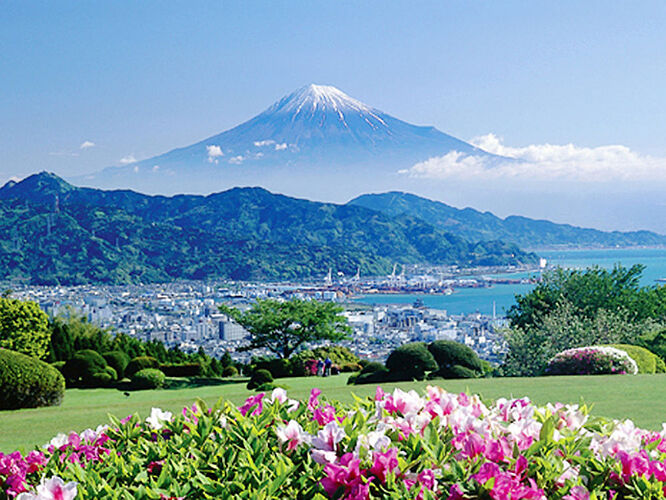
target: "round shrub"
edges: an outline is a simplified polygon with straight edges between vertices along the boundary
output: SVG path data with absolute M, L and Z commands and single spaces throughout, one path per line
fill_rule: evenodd
M 656 373 L 656 366 L 658 357 L 653 353 L 647 349 L 636 345 L 622 344 L 614 344 L 609 346 L 624 351 L 635 361 L 638 367 L 638 373 L 643 374 L 652 374 Z
M 612 347 L 592 346 L 566 350 L 555 355 L 549 362 L 545 371 L 545 375 L 586 375 L 609 374 L 635 374 L 639 371 L 636 363 L 626 352 Z
M 126 367 L 124 375 L 131 378 L 134 374 L 146 368 L 158 368 L 159 364 L 158 360 L 153 357 L 149 356 L 140 356 L 132 359 Z
M 128 355 L 122 351 L 111 351 L 105 353 L 102 355 L 108 365 L 114 369 L 117 375 L 116 379 L 117 378 L 123 378 L 126 369 L 128 365 L 130 360 Z
M 362 366 L 360 364 L 356 363 L 343 363 L 340 367 L 340 372 L 346 373 L 351 372 L 358 372 L 362 370 Z
M 7 410 L 45 406 L 59 405 L 64 395 L 65 383 L 63 376 L 56 368 L 35 358 L 23 354 L 0 348 L 0 410 Z
M 385 366 L 378 362 L 368 362 L 363 366 L 361 370 L 361 374 L 373 373 L 378 371 L 382 371 L 384 370 L 388 371 Z
M 441 368 L 435 372 L 434 371 L 431 375 L 439 376 L 445 379 L 465 379 L 476 378 L 480 375 L 475 371 L 465 366 L 457 365 L 452 365 L 454 366 Z
M 431 353 L 440 369 L 452 367 L 457 365 L 465 367 L 479 374 L 483 372 L 483 366 L 481 361 L 475 351 L 468 346 L 458 342 L 446 340 L 440 340 L 431 343 L 428 347 L 429 352 Z
M 235 366 L 231 365 L 230 365 L 223 368 L 222 375 L 224 377 L 234 377 L 238 375 L 238 370 Z
M 102 371 L 104 372 L 99 372 L 92 375 L 90 381 L 90 385 L 94 387 L 108 387 L 112 385 L 116 381 L 116 377 L 107 371 Z M 109 367 L 108 368 L 113 369 Z
M 379 365 L 379 368 L 373 371 L 363 373 L 362 371 L 358 376 L 354 376 L 353 383 L 357 385 L 368 384 L 372 384 L 385 382 L 389 380 L 391 375 L 389 371 L 385 366 Z
M 49 363 L 60 372 L 62 373 L 64 369 L 64 367 L 66 363 L 65 361 L 55 361 L 57 362 Z
M 108 364 L 101 355 L 95 351 L 87 349 L 78 351 L 68 360 L 63 368 L 63 373 L 68 384 L 72 386 L 94 387 L 93 376 L 104 371 Z
M 392 380 L 422 380 L 425 376 L 426 372 L 437 370 L 438 366 L 433 356 L 428 350 L 424 343 L 416 342 L 406 344 L 399 347 L 392 352 L 387 359 L 386 366 L 390 373 Z
M 271 374 L 268 370 L 263 369 L 259 369 L 254 372 L 250 380 L 247 385 L 247 389 L 251 390 L 255 389 L 264 384 L 273 382 L 273 378 Z
M 51 336 L 48 316 L 39 306 L 36 302 L 19 300 L 8 297 L 0 297 L 0 347 L 41 359 L 45 358 L 48 352 Z
M 133 374 L 131 381 L 133 389 L 137 389 L 141 390 L 146 389 L 155 389 L 162 388 L 164 385 L 166 377 L 159 369 L 153 368 L 145 368 Z
M 656 361 L 655 373 L 666 373 L 666 363 L 662 358 L 658 357 L 657 357 L 655 361 Z
M 289 377 L 292 375 L 292 371 L 290 360 L 286 359 L 279 358 L 275 358 L 270 360 L 268 367 L 268 369 L 273 377 L 274 378 L 282 378 Z
M 165 364 L 160 364 L 159 368 L 166 376 L 173 377 L 192 377 L 201 376 L 203 372 L 203 366 L 199 363 L 169 363 Z

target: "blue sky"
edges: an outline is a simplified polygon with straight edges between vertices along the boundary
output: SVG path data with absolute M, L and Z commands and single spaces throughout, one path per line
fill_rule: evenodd
M 546 143 L 584 146 L 623 145 L 640 154 L 666 158 L 666 30 L 666 4 L 662 1 L 556 1 L 462 1 L 379 2 L 255 1 L 231 2 L 59 2 L 3 1 L 0 28 L 0 182 L 44 169 L 69 176 L 101 169 L 128 157 L 146 158 L 220 132 L 250 118 L 290 91 L 311 82 L 334 85 L 352 96 L 408 122 L 431 125 L 465 140 L 492 133 L 514 148 Z M 81 148 L 87 140 L 95 146 Z

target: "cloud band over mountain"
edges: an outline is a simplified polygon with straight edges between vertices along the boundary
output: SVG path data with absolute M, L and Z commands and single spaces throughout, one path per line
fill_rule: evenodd
M 581 147 L 573 144 L 559 145 L 547 144 L 513 147 L 505 145 L 502 139 L 493 134 L 472 138 L 471 144 L 492 154 L 508 158 L 505 162 L 495 158 L 454 151 L 417 163 L 408 169 L 401 169 L 400 173 L 417 178 L 469 180 L 523 180 L 546 181 L 572 181 L 589 183 L 625 181 L 666 181 L 666 158 L 654 157 L 638 153 L 623 145 L 610 145 L 595 147 Z

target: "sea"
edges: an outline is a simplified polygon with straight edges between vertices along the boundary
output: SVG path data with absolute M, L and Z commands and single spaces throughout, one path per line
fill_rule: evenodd
M 489 315 L 495 313 L 497 317 L 502 317 L 515 301 L 515 297 L 529 292 L 535 286 L 528 284 L 494 285 L 489 288 L 470 288 L 456 289 L 451 295 L 406 294 L 377 294 L 365 295 L 355 298 L 356 302 L 379 305 L 386 304 L 410 304 L 419 299 L 428 307 L 446 310 L 448 314 L 464 314 L 479 313 Z M 660 277 L 666 279 L 666 248 L 626 248 L 624 249 L 590 249 L 540 250 L 534 251 L 541 257 L 546 259 L 549 267 L 557 267 L 583 269 L 594 266 L 611 269 L 618 263 L 627 268 L 639 263 L 645 266 L 641 279 L 641 285 L 645 286 L 666 285 L 657 281 Z M 507 277 L 518 278 L 527 277 L 534 273 L 491 274 L 495 277 Z

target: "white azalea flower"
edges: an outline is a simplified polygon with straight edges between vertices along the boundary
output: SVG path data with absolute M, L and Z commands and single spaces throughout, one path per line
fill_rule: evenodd
M 159 430 L 163 427 L 163 423 L 170 421 L 172 417 L 172 412 L 164 411 L 159 408 L 152 407 L 151 414 L 146 420 L 151 429 L 155 430 Z

